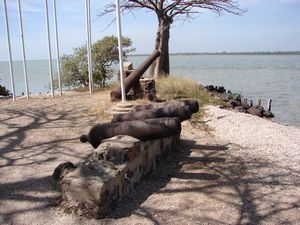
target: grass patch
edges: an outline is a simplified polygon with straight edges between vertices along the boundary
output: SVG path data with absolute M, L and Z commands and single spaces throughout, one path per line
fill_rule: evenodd
M 110 84 L 108 84 L 102 87 L 93 87 L 93 92 L 99 92 L 109 90 L 116 86 L 116 84 L 114 83 Z M 76 88 L 71 89 L 73 88 L 69 89 L 77 92 L 87 92 L 89 91 L 89 87 L 74 87 Z
M 196 83 L 194 80 L 186 78 L 178 77 L 172 75 L 167 77 L 163 77 L 156 80 L 156 84 L 157 96 L 160 98 L 169 100 L 170 99 L 179 99 L 184 98 L 194 99 L 198 100 L 200 108 L 199 112 L 193 115 L 192 119 L 197 120 L 201 119 L 204 114 L 204 109 L 203 111 L 205 105 L 222 105 L 226 106 L 225 102 L 220 99 L 210 95 L 205 89 L 204 87 Z

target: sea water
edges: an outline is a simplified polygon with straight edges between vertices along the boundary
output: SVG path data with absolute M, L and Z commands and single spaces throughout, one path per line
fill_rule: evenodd
M 170 58 L 171 73 L 174 75 L 188 77 L 196 80 L 199 84 L 206 85 L 224 86 L 228 90 L 242 94 L 243 97 L 251 99 L 256 103 L 258 98 L 262 98 L 262 104 L 266 109 L 268 99 L 272 98 L 272 111 L 275 115 L 275 120 L 284 123 L 300 127 L 300 55 L 229 55 L 222 54 L 218 55 L 172 55 Z M 136 56 L 129 59 L 137 65 L 142 61 L 141 58 Z
M 261 98 L 263 105 L 266 109 L 267 99 L 272 98 L 272 111 L 275 115 L 275 120 L 283 123 L 300 127 L 300 55 L 238 55 L 240 54 L 228 55 L 223 54 L 217 55 L 206 55 L 201 54 L 197 55 L 170 55 L 171 74 L 191 78 L 203 85 L 210 85 L 223 86 L 228 90 L 239 93 L 243 96 L 256 102 L 257 98 Z M 49 92 L 49 84 L 50 82 L 48 64 L 48 60 L 32 61 L 27 61 L 28 72 L 29 88 L 31 93 Z M 25 90 L 22 65 L 22 61 L 15 61 L 13 65 L 15 77 L 16 91 L 18 96 Z M 10 83 L 8 62 L 0 62 L 0 83 L 11 90 Z M 136 67 L 147 57 L 145 56 L 131 56 L 127 59 Z M 53 60 L 53 71 L 56 72 L 56 64 Z

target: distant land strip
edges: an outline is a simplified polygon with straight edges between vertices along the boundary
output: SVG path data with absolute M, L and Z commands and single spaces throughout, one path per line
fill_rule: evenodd
M 300 51 L 275 51 L 255 52 L 229 52 L 223 51 L 225 52 L 186 52 L 170 53 L 170 55 L 174 56 L 179 55 L 177 56 L 190 55 L 300 55 Z M 134 57 L 143 56 L 149 56 L 150 53 L 142 53 L 140 54 L 129 54 L 128 56 Z M 44 61 L 49 59 L 27 59 L 27 61 Z M 16 59 L 18 60 L 13 60 L 13 62 L 23 61 L 20 59 Z M 8 63 L 8 61 L 1 61 L 0 59 L 0 63 Z M 57 59 L 53 58 L 52 61 L 53 61 Z
M 225 52 L 186 52 L 170 53 L 170 55 L 300 55 L 300 51 L 274 51 L 256 52 L 229 52 L 223 51 Z M 148 54 L 131 54 L 128 56 L 146 56 L 150 54 Z

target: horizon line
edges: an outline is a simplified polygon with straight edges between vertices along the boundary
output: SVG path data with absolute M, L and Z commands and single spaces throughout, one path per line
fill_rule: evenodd
M 296 50 L 298 51 L 240 51 L 242 52 L 234 51 L 230 52 L 225 51 L 219 52 L 176 52 L 168 54 L 170 55 L 300 55 L 300 50 Z M 152 53 L 139 53 L 135 54 L 130 54 L 127 56 L 147 56 L 151 54 Z M 39 61 L 50 60 L 46 58 L 44 59 L 27 59 L 26 61 Z M 0 62 L 8 62 L 8 60 L 0 60 Z M 22 59 L 18 59 L 16 60 L 12 60 L 15 61 L 22 61 Z M 52 60 L 57 60 L 56 58 L 52 58 Z
M 296 54 L 300 54 L 300 50 L 295 50 L 297 51 L 230 51 L 212 52 L 175 52 L 168 54 L 171 55 L 232 55 L 237 54 L 235 55 L 244 54 L 254 54 L 252 55 L 259 54 L 271 55 L 278 54 L 292 54 L 290 55 Z M 139 53 L 135 54 L 130 54 L 127 56 L 143 56 L 151 54 L 152 53 Z

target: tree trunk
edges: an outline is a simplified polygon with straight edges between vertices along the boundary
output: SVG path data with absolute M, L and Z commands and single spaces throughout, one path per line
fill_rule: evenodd
M 160 76 L 162 76 L 169 75 L 170 71 L 169 60 L 169 46 L 170 30 L 170 26 L 171 22 L 170 19 L 163 18 L 159 18 L 159 20 L 157 36 L 155 44 L 155 49 L 159 51 L 160 51 L 161 55 L 160 56 L 153 64 L 150 69 L 150 75 L 156 78 Z
M 155 60 L 152 64 L 149 69 L 148 76 L 153 77 L 155 76 L 155 72 L 156 64 L 157 60 Z M 158 50 L 159 46 L 160 38 L 159 25 L 158 28 L 155 41 L 155 50 Z

